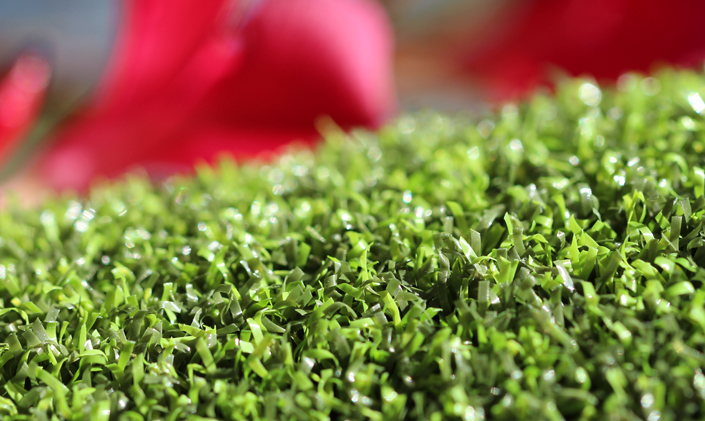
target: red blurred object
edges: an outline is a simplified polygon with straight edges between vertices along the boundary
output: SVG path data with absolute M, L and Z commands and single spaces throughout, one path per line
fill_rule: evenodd
M 253 9 L 243 8 L 241 2 L 214 0 L 206 2 L 171 2 L 144 0 L 126 1 L 125 20 L 112 65 L 94 102 L 60 130 L 39 162 L 39 170 L 53 187 L 83 189 L 97 176 L 113 177 L 137 165 L 159 174 L 189 169 L 198 160 L 211 161 L 224 151 L 238 157 L 252 156 L 278 147 L 293 140 L 312 141 L 318 136 L 315 126 L 316 119 L 326 114 L 343 128 L 362 126 L 374 127 L 391 114 L 395 105 L 391 76 L 392 33 L 383 10 L 371 0 L 270 0 L 256 3 Z
M 21 57 L 16 61 L 7 75 L 0 83 L 0 162 L 6 161 L 9 155 L 15 148 L 18 142 L 31 128 L 41 109 L 42 103 L 45 96 L 50 72 L 47 64 L 38 57 L 31 55 L 26 55 Z
M 705 57 L 705 32 L 701 29 L 705 17 L 705 2 L 698 0 L 534 0 L 500 26 L 496 37 L 463 57 L 463 67 L 486 83 L 492 97 L 496 99 L 515 98 L 550 80 L 549 70 L 556 67 L 566 70 L 571 75 L 591 75 L 600 80 L 613 80 L 626 71 L 648 71 L 656 64 L 672 64 L 686 66 L 700 64 Z

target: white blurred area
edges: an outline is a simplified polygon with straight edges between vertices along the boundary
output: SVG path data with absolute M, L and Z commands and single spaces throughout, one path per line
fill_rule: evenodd
M 116 0 L 0 0 L 0 69 L 7 69 L 20 53 L 33 52 L 48 60 L 52 71 L 52 78 L 48 100 L 49 104 L 76 100 L 90 91 L 98 81 L 108 62 L 117 31 L 120 15 L 120 3 Z
M 381 0 L 388 10 L 394 24 L 397 48 L 395 73 L 401 109 L 412 111 L 428 109 L 452 112 L 460 110 L 483 111 L 486 106 L 475 84 L 453 67 L 452 52 L 473 47 L 472 43 L 480 44 L 497 35 L 497 21 L 507 22 L 517 5 L 527 2 L 523 0 Z M 455 45 L 459 40 L 463 40 L 463 46 Z

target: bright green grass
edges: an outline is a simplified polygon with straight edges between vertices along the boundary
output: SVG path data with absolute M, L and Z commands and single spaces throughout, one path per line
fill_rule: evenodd
M 554 98 L 539 96 L 520 106 L 507 106 L 481 122 L 430 114 L 404 118 L 377 134 L 332 134 L 318 152 L 295 152 L 265 166 L 227 164 L 157 188 L 140 178 L 97 189 L 85 200 L 53 200 L 37 211 L 8 210 L 0 213 L 0 409 L 3 419 L 141 420 L 224 419 L 410 419 L 505 420 L 616 419 L 681 420 L 705 418 L 705 171 L 705 77 L 696 74 L 667 72 L 655 79 L 624 78 L 618 91 L 601 91 L 584 80 L 567 81 Z

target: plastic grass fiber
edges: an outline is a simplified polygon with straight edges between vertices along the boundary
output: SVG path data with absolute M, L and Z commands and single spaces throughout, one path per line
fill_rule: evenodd
M 48 201 L 38 210 L 8 209 L 0 213 L 0 410 L 3 419 L 137 420 L 267 419 L 478 420 L 566 419 L 681 420 L 705 418 L 705 123 L 705 78 L 699 74 L 668 71 L 654 78 L 622 77 L 616 90 L 602 90 L 587 80 L 566 81 L 553 97 L 538 95 L 525 104 L 504 106 L 499 113 L 481 121 L 430 114 L 406 117 L 378 133 L 331 134 L 317 152 L 295 151 L 270 164 L 228 164 L 156 187 L 140 177 L 96 189 L 86 199 Z

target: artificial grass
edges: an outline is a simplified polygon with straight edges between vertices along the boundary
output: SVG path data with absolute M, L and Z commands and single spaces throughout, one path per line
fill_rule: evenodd
M 187 419 L 463 419 L 614 419 L 681 420 L 705 418 L 705 287 L 705 173 L 704 76 L 694 73 L 668 71 L 648 79 L 632 76 L 620 79 L 619 90 L 601 90 L 586 80 L 565 81 L 554 97 L 536 96 L 521 105 L 508 105 L 484 121 L 430 114 L 407 116 L 378 133 L 332 134 L 316 152 L 295 151 L 270 164 L 236 166 L 230 163 L 155 187 L 141 177 L 96 189 L 84 200 L 55 199 L 36 211 L 10 209 L 0 212 L 0 414 L 6 419 L 176 420 Z

